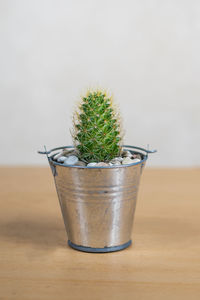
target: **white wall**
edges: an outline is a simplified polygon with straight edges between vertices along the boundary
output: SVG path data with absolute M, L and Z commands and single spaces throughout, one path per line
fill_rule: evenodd
M 1 106 L 0 115 L 1 147 L 0 164 L 46 164 L 45 157 L 37 155 L 36 151 L 43 148 L 44 143 L 49 148 L 56 146 L 71 144 L 69 129 L 71 125 L 71 115 L 76 102 L 87 87 L 99 85 L 112 91 L 121 110 L 126 131 L 125 143 L 141 146 L 150 144 L 150 148 L 157 148 L 159 152 L 148 161 L 151 166 L 200 166 L 200 0 L 140 0 L 136 1 L 132 0 L 70 0 L 56 1 L 31 0 L 18 1 L 2 0 L 0 3 L 0 39 L 1 43 L 0 92 Z

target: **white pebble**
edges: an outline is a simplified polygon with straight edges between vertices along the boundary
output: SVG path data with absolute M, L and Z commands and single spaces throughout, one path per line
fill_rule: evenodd
M 78 161 L 78 157 L 73 155 L 69 156 L 66 158 L 65 156 L 64 165 L 75 165 Z
M 123 159 L 122 157 L 117 157 L 115 158 L 116 160 L 121 162 Z
M 131 164 L 140 162 L 141 160 L 137 158 L 136 159 L 132 159 L 129 157 L 125 157 L 122 162 L 122 164 Z
M 119 161 L 114 161 L 116 162 L 112 162 L 111 165 L 121 165 L 121 162 Z
M 141 160 L 142 159 L 141 154 L 137 153 L 139 154 L 133 154 L 133 159 L 137 158 Z
M 97 166 L 108 166 L 110 165 L 104 162 L 100 162 L 95 165 Z
M 57 161 L 59 162 L 63 162 L 67 159 L 66 158 L 65 156 L 61 156 L 57 158 Z
M 98 164 L 95 162 L 90 162 L 92 163 L 88 163 L 87 166 L 90 167 L 96 166 Z
M 123 165 L 128 164 L 130 164 L 134 162 L 130 157 L 125 157 L 122 162 Z
M 75 157 L 77 154 L 77 153 L 75 149 L 64 149 L 62 153 L 63 154 L 61 155 L 66 157 L 74 155 Z
M 62 154 L 61 152 L 53 156 L 53 159 L 56 160 L 63 155 Z
M 114 162 L 119 161 L 120 163 L 123 159 L 123 157 L 118 156 L 120 157 L 115 157 L 110 161 L 112 162 L 113 161 Z
M 132 158 L 133 156 L 131 152 L 129 151 L 123 151 L 123 154 L 122 152 L 123 157 L 127 157 Z
M 134 163 L 136 163 L 142 161 L 138 158 L 136 158 L 131 161 Z
M 113 158 L 110 162 L 114 164 L 116 162 L 122 162 L 123 160 L 123 158 L 121 157 L 116 157 L 114 158 Z

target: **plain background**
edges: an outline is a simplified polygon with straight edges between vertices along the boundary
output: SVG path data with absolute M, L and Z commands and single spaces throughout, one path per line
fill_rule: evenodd
M 76 103 L 89 87 L 103 87 L 110 90 L 120 108 L 126 133 L 124 143 L 145 147 L 149 144 L 151 148 L 157 148 L 159 152 L 151 156 L 148 166 L 171 167 L 200 166 L 200 0 L 194 0 L 146 0 L 131 1 L 103 0 L 54 1 L 32 0 L 4 1 L 0 0 L 0 92 L 1 106 L 0 113 L 1 147 L 0 164 L 8 165 L 17 164 L 47 164 L 45 158 L 36 153 L 45 144 L 48 148 L 71 144 L 70 128 L 72 114 Z

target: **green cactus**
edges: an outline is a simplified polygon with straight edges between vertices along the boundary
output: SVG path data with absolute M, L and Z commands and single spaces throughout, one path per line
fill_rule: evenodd
M 74 145 L 77 150 L 79 157 L 79 159 L 88 162 L 93 162 L 108 161 L 117 156 L 121 154 L 121 144 L 120 123 L 118 119 L 117 114 L 114 109 L 111 97 L 108 97 L 105 92 L 97 90 L 98 91 L 89 91 L 86 96 L 82 98 L 82 101 L 79 107 L 79 110 L 75 112 L 74 117 L 74 126 L 72 135 L 74 143 Z

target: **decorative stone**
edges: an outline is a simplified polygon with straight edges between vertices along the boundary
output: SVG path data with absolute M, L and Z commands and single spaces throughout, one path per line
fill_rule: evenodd
M 131 162 L 136 163 L 141 161 L 141 159 L 136 158 L 131 160 L 133 161 Z
M 65 157 L 64 164 L 65 165 L 75 165 L 78 161 L 78 157 L 77 156 L 71 155 L 72 156 Z
M 63 155 L 62 154 L 61 152 L 53 156 L 53 159 L 56 160 Z
M 93 167 L 97 165 L 97 163 L 95 162 L 90 162 L 92 163 L 88 163 L 87 166 L 88 167 Z
M 113 158 L 110 162 L 113 164 L 115 164 L 117 162 L 122 162 L 123 160 L 123 158 L 121 157 L 117 157 Z
M 123 157 L 127 157 L 132 158 L 133 156 L 131 152 L 129 151 L 123 151 L 122 154 Z
M 123 159 L 120 155 L 120 157 L 116 157 L 116 160 L 120 161 L 121 163 Z
M 114 161 L 116 162 L 112 162 L 111 165 L 121 165 L 121 162 L 119 161 Z
M 104 162 L 100 162 L 95 165 L 100 167 L 103 166 L 109 166 L 109 164 Z
M 74 165 L 79 166 L 86 166 L 86 163 L 82 161 L 79 161 Z
M 123 157 L 119 156 L 120 157 L 115 157 L 110 161 L 113 163 L 117 161 L 121 162 L 123 159 Z
M 123 165 L 127 164 L 131 164 L 135 161 L 133 160 L 129 157 L 125 157 L 122 162 Z
M 77 156 L 77 151 L 74 149 L 64 149 L 62 152 L 62 156 L 68 157 L 69 156 L 73 156 L 71 155 Z
M 57 159 L 57 161 L 62 163 L 63 162 L 67 159 L 66 158 L 65 156 L 59 156 Z
M 142 158 L 140 154 L 133 154 L 133 159 L 137 158 L 141 160 Z

